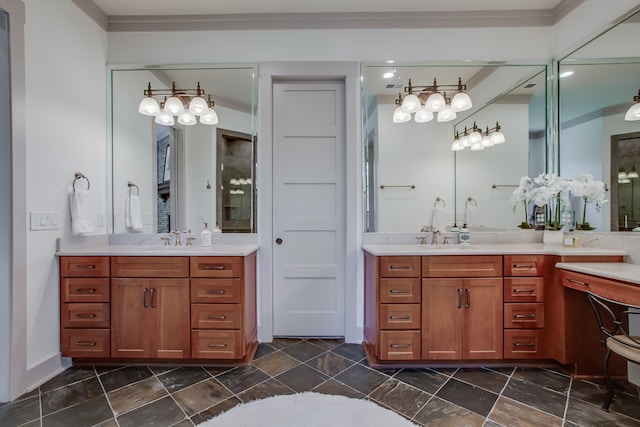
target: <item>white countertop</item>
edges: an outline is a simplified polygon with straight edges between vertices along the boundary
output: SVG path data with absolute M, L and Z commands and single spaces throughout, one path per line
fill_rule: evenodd
M 366 244 L 362 246 L 363 250 L 375 256 L 396 255 L 408 256 L 413 255 L 487 255 L 538 254 L 572 256 L 586 255 L 599 256 L 613 255 L 622 256 L 627 255 L 627 251 L 623 250 L 588 247 L 566 247 L 559 245 L 545 245 L 541 243 L 500 243 L 496 244 L 479 244 L 461 245 L 457 244 L 445 245 L 396 244 Z
M 556 268 L 587 274 L 610 279 L 617 280 L 640 285 L 640 265 L 625 263 L 580 263 L 562 262 L 556 264 Z
M 214 244 L 210 247 L 192 246 L 137 245 L 133 244 L 115 245 L 94 246 L 83 248 L 70 248 L 57 252 L 56 255 L 61 256 L 246 256 L 258 250 L 259 246 L 256 244 Z

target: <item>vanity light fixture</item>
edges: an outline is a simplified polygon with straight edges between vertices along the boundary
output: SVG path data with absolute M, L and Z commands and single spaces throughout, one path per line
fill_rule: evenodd
M 468 147 L 470 147 L 472 151 L 478 151 L 506 142 L 505 136 L 500 130 L 500 126 L 498 122 L 496 122 L 496 126 L 492 128 L 486 127 L 485 131 L 482 131 L 482 128 L 477 126 L 475 122 L 470 130 L 465 126 L 463 133 L 456 132 L 451 148 L 452 151 L 461 151 Z
M 439 85 L 434 77 L 433 85 L 414 86 L 409 78 L 408 85 L 404 87 L 405 98 L 401 93 L 396 101 L 397 108 L 394 112 L 393 119 L 394 123 L 402 123 L 411 120 L 411 114 L 415 113 L 414 120 L 417 122 L 422 123 L 431 121 L 434 117 L 433 113 L 437 113 L 437 122 L 447 122 L 455 119 L 458 112 L 465 111 L 472 107 L 472 103 L 470 98 L 466 92 L 467 88 L 462 82 L 460 77 L 456 85 Z M 446 91 L 455 91 L 455 95 L 451 98 L 447 97 Z M 399 114 L 400 111 L 405 114 Z
M 174 125 L 175 121 L 174 116 L 177 116 L 178 123 L 185 125 L 196 125 L 198 116 L 201 124 L 216 125 L 218 122 L 218 116 L 214 109 L 214 103 L 211 99 L 210 95 L 205 99 L 205 92 L 200 86 L 198 81 L 196 89 L 177 89 L 173 81 L 171 89 L 152 89 L 150 81 L 147 88 L 144 91 L 144 97 L 140 103 L 138 111 L 142 114 L 155 117 L 156 123 L 167 126 Z M 163 101 L 159 102 L 155 99 L 155 96 L 164 96 Z
M 633 99 L 634 105 L 631 106 L 628 110 L 625 115 L 625 120 L 628 121 L 633 121 L 640 120 L 640 90 L 639 88 L 638 95 L 634 96 Z
M 620 180 L 627 179 L 628 177 L 626 172 L 624 168 L 624 167 L 621 166 L 618 170 L 618 179 L 620 183 Z
M 637 179 L 639 178 L 639 174 L 635 166 L 635 164 L 632 168 L 631 172 L 627 173 L 627 178 L 633 179 Z

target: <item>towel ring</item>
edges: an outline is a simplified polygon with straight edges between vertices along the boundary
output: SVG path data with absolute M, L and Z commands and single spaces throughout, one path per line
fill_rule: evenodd
M 135 187 L 136 191 L 136 195 L 139 195 L 139 187 L 135 184 L 130 181 L 128 181 L 127 185 L 129 188 L 129 193 L 131 193 L 132 188 Z
M 76 191 L 76 187 L 75 186 L 77 181 L 81 179 L 85 179 L 87 182 L 87 190 L 91 189 L 90 188 L 90 182 L 88 178 L 83 174 L 79 172 L 75 172 L 74 176 L 74 180 L 72 185 L 74 193 Z
M 439 197 L 437 197 L 434 202 L 434 207 L 440 206 L 439 205 L 440 202 L 441 204 L 441 206 L 444 207 L 446 206 L 446 204 L 444 200 Z
M 471 197 L 468 197 L 465 203 L 465 206 L 468 207 L 477 207 L 477 201 Z

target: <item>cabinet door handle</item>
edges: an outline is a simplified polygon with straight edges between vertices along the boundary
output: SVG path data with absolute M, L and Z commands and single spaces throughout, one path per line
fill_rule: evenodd
M 96 318 L 96 314 L 88 313 L 80 313 L 75 315 L 77 316 L 75 317 L 80 318 Z
M 529 318 L 533 319 L 536 317 L 535 313 L 531 313 L 529 314 L 514 314 L 513 317 L 514 319 L 518 319 Z
M 462 293 L 462 289 L 460 288 L 457 289 L 458 293 L 458 302 L 457 307 L 459 310 L 462 306 L 462 302 L 463 298 Z
M 514 342 L 513 345 L 516 347 L 524 346 L 529 347 L 535 347 L 535 342 L 522 343 L 518 342 Z
M 521 289 L 515 288 L 514 290 L 513 288 L 513 293 L 533 293 L 537 290 L 535 288 L 527 289 Z
M 410 320 L 411 318 L 411 316 L 409 315 L 397 316 L 399 315 L 392 315 L 388 317 L 391 319 L 389 320 Z
M 143 288 L 143 307 L 146 308 L 148 307 L 147 300 L 147 296 L 148 288 Z
M 397 349 L 400 348 L 410 348 L 413 346 L 410 344 L 391 344 L 390 347 L 391 348 Z
M 97 292 L 97 290 L 93 288 L 92 289 L 86 288 L 79 288 L 74 290 L 75 293 L 93 293 Z
M 154 308 L 155 308 L 155 301 L 154 297 L 156 289 L 155 288 L 151 288 L 150 299 L 151 307 Z
M 203 269 L 206 270 L 224 270 L 225 268 L 225 266 L 220 264 L 205 264 L 207 265 L 203 265 Z
M 203 317 L 205 317 L 205 319 L 214 320 L 222 320 L 226 319 L 226 316 L 224 315 L 211 315 L 207 314 Z
M 584 281 L 581 281 L 569 278 L 566 278 L 566 279 L 569 283 L 586 286 L 587 288 L 589 285 L 589 283 Z
M 203 291 L 205 292 L 203 293 L 208 294 L 225 294 L 225 290 L 219 289 L 221 290 L 209 290 L 207 289 Z
M 208 344 L 207 342 L 207 347 L 214 348 L 223 348 L 227 346 L 227 344 L 225 343 L 220 344 L 216 343 L 213 343 L 209 342 Z
M 394 294 L 411 294 L 412 292 L 411 290 L 395 289 L 391 289 L 390 288 L 389 293 Z
M 470 300 L 470 288 L 466 288 L 465 290 L 466 292 L 467 302 L 465 306 L 465 308 L 469 308 L 470 306 L 471 301 Z
M 73 267 L 77 269 L 94 269 L 97 267 L 94 265 L 76 264 Z
M 410 265 L 390 265 L 389 269 L 390 268 L 392 270 L 407 270 L 412 268 L 412 266 Z
M 535 268 L 535 264 L 513 264 L 513 268 Z
M 96 346 L 97 344 L 96 342 L 84 341 L 77 341 L 74 343 L 78 346 Z

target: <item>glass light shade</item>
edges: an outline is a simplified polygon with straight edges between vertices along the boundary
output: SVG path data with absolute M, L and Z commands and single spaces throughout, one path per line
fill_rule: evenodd
M 436 111 L 440 111 L 444 109 L 446 104 L 444 98 L 441 94 L 436 92 L 430 95 L 427 99 L 425 104 L 425 108 L 435 112 Z
M 433 112 L 425 108 L 419 108 L 415 113 L 414 120 L 419 123 L 423 123 L 431 121 L 434 117 Z
M 209 108 L 208 112 L 207 113 L 200 116 L 200 123 L 210 125 L 214 125 L 218 124 L 218 118 L 217 114 L 213 108 Z
M 172 96 L 165 101 L 164 108 L 164 112 L 169 114 L 176 115 L 181 115 L 184 111 L 184 106 L 182 102 L 178 97 Z
M 460 141 L 464 148 L 465 147 L 470 147 L 471 145 L 469 141 L 469 139 L 467 135 L 464 135 L 460 140 Z
M 480 151 L 485 149 L 485 147 L 480 143 L 482 142 L 478 142 L 474 144 L 473 144 L 470 149 L 473 151 Z
M 139 105 L 139 113 L 150 116 L 154 116 L 160 113 L 160 107 L 157 101 L 152 97 L 146 97 L 142 99 Z
M 505 142 L 506 141 L 505 137 L 503 133 L 499 131 L 495 132 L 490 135 L 490 138 L 494 145 L 501 144 Z
M 472 103 L 470 97 L 466 93 L 462 92 L 458 92 L 453 98 L 451 102 L 451 106 L 454 111 L 459 112 L 468 110 L 472 107 Z
M 439 111 L 438 112 L 437 117 L 437 121 L 440 122 L 446 122 L 454 120 L 457 116 L 457 114 L 452 110 L 450 106 L 446 106 L 445 108 Z
M 416 95 L 412 94 L 408 94 L 403 100 L 401 106 L 402 110 L 407 113 L 411 113 L 415 112 L 421 107 L 421 103 L 419 99 Z
M 200 116 L 207 113 L 209 108 L 209 105 L 205 99 L 201 97 L 195 97 L 190 101 L 189 106 L 189 113 L 195 116 Z
M 396 123 L 404 123 L 410 120 L 412 116 L 408 113 L 403 111 L 401 106 L 399 106 L 394 110 L 393 117 L 393 122 Z
M 488 135 L 484 135 L 482 138 L 481 143 L 484 147 L 490 147 L 494 145 L 494 144 L 491 140 L 491 139 Z
M 161 125 L 167 126 L 171 126 L 174 125 L 174 117 L 170 114 L 164 112 L 160 112 L 156 117 L 155 122 Z
M 627 184 L 631 183 L 631 180 L 628 178 L 624 178 L 622 179 L 618 179 L 618 183 L 623 184 Z
M 639 102 L 630 107 L 629 110 L 626 112 L 624 120 L 628 121 L 633 121 L 640 120 L 640 102 Z
M 194 115 L 187 111 L 183 112 L 178 118 L 178 123 L 184 125 L 194 125 L 197 123 L 196 118 Z
M 465 149 L 465 147 L 461 142 L 460 140 L 454 140 L 454 141 L 451 146 L 451 150 L 454 151 L 460 151 Z
M 632 169 L 632 171 L 627 174 L 627 178 L 634 179 L 640 178 L 639 177 L 639 175 L 635 167 L 635 165 Z
M 623 168 L 620 168 L 619 172 L 618 170 L 618 179 L 626 179 L 628 177 L 626 172 L 625 172 Z
M 472 131 L 469 135 L 469 141 L 472 146 L 474 144 L 482 141 L 482 136 L 480 132 L 476 131 Z

